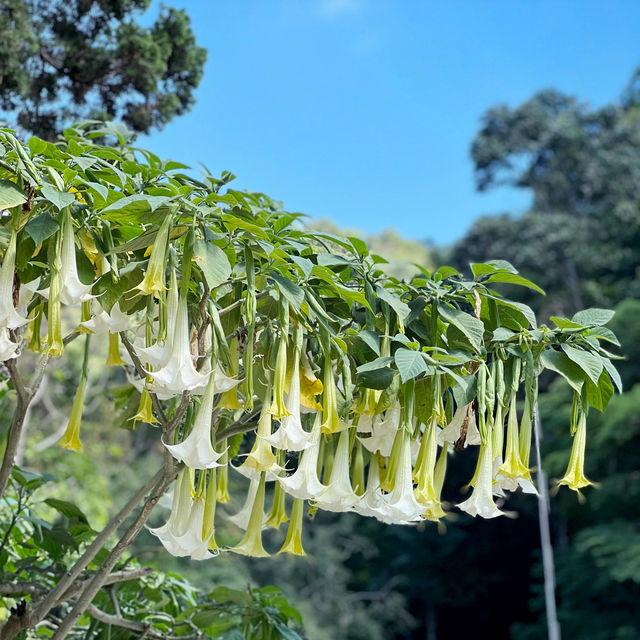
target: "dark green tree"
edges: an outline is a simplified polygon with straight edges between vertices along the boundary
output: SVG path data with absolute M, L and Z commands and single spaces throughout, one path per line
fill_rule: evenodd
M 51 140 L 74 119 L 97 117 L 122 120 L 135 131 L 147 133 L 151 128 L 161 128 L 174 117 L 187 112 L 194 102 L 194 92 L 200 82 L 207 51 L 197 45 L 186 11 L 164 7 L 151 27 L 143 27 L 133 19 L 150 6 L 150 0 L 1 0 L 0 7 L 0 115 L 39 137 Z

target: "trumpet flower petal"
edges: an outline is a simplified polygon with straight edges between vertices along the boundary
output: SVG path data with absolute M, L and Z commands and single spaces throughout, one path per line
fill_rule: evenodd
M 192 431 L 182 443 L 171 445 L 163 441 L 164 446 L 174 458 L 185 463 L 190 469 L 207 469 L 220 466 L 218 462 L 223 453 L 215 451 L 211 442 L 211 424 L 215 390 L 215 374 L 211 374 L 208 383 L 195 419 Z
M 467 500 L 457 505 L 459 509 L 463 510 L 473 516 L 479 515 L 484 518 L 493 518 L 506 514 L 498 509 L 493 499 L 492 484 L 493 484 L 491 443 L 489 442 L 480 446 L 478 466 L 478 470 L 475 483 L 472 494 Z
M 16 246 L 16 231 L 12 233 L 8 247 L 5 253 L 0 271 L 0 327 L 4 328 L 13 329 L 17 328 L 27 323 L 26 310 L 24 316 L 17 311 L 14 306 L 14 296 L 13 292 L 15 272 Z

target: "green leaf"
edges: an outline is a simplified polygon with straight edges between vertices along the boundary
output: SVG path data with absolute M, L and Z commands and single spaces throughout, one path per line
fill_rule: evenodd
M 438 307 L 439 315 L 453 325 L 463 333 L 475 349 L 478 351 L 483 347 L 484 327 L 483 322 L 472 315 L 457 309 L 441 304 Z
M 25 231 L 34 241 L 37 245 L 57 232 L 59 226 L 58 222 L 46 213 L 43 213 L 30 219 L 25 226 Z
M 578 312 L 571 318 L 572 322 L 578 323 L 583 326 L 599 326 L 606 325 L 611 320 L 615 313 L 613 310 L 594 308 L 587 309 Z
M 573 389 L 580 393 L 586 379 L 586 376 L 582 369 L 564 353 L 553 349 L 542 351 L 540 358 L 542 363 L 545 367 L 562 375 Z
M 613 364 L 609 358 L 602 358 L 603 365 L 605 369 L 615 384 L 618 389 L 619 393 L 623 393 L 623 386 L 621 378 L 616 368 Z
M 384 390 L 392 384 L 396 372 L 387 365 L 395 360 L 391 357 L 382 357 L 360 366 L 356 370 L 358 383 L 367 388 L 379 390 Z
M 358 333 L 359 338 L 378 356 L 380 355 L 380 341 L 379 336 L 376 332 L 368 330 L 363 330 Z
M 304 301 L 305 296 L 303 289 L 291 280 L 277 273 L 270 273 L 269 277 L 275 281 L 280 291 L 284 297 L 295 310 L 298 310 Z
M 275 629 L 278 631 L 279 635 L 282 640 L 302 640 L 301 636 L 291 629 L 286 626 L 283 623 L 277 622 L 274 625 Z
M 602 413 L 605 410 L 614 392 L 613 386 L 607 372 L 603 371 L 596 385 L 591 382 L 591 380 L 587 380 L 587 385 L 586 389 L 587 393 L 587 399 L 590 405 Z
M 210 289 L 214 289 L 224 282 L 230 277 L 232 269 L 227 256 L 222 249 L 213 243 L 201 241 L 197 241 L 195 244 L 193 259 L 202 271 L 205 279 Z
M 349 240 L 360 257 L 365 257 L 369 255 L 369 251 L 366 242 L 356 237 L 352 236 L 347 236 L 348 240 Z
M 582 369 L 592 381 L 594 384 L 598 384 L 598 381 L 603 370 L 603 365 L 602 358 L 595 354 L 575 348 L 565 343 L 566 344 L 562 344 L 562 348 L 566 355 Z
M 403 348 L 398 348 L 395 353 L 395 363 L 403 383 L 418 376 L 422 373 L 426 372 L 429 368 L 421 352 Z
M 87 525 L 88 521 L 84 513 L 73 503 L 67 501 L 54 498 L 46 498 L 44 502 L 69 519 L 76 518 Z
M 509 340 L 510 339 L 517 335 L 516 333 L 511 330 L 504 327 L 497 327 L 493 332 L 492 337 L 492 341 L 500 342 Z
M 172 198 L 167 196 L 156 196 L 145 194 L 135 194 L 130 196 L 126 196 L 117 200 L 103 209 L 100 214 L 107 220 L 121 223 L 126 222 L 142 222 L 144 214 L 152 213 L 161 207 L 165 207 L 170 202 Z M 145 217 L 143 221 L 147 221 Z
M 41 188 L 42 196 L 51 203 L 59 210 L 61 210 L 77 201 L 74 193 L 62 192 L 51 186 L 46 185 Z
M 9 180 L 3 179 L 0 182 L 0 209 L 7 209 L 24 204 L 27 200 L 26 196 L 22 192 L 15 184 Z
M 378 286 L 376 289 L 377 296 L 391 307 L 402 321 L 404 322 L 411 312 L 410 307 L 400 299 L 400 297 L 389 290 Z
M 521 285 L 545 295 L 544 290 L 532 282 L 516 274 L 506 271 L 499 271 L 488 277 L 484 282 L 487 283 L 494 282 Z
M 617 346 L 621 346 L 619 341 L 615 335 L 611 330 L 606 327 L 596 327 L 589 331 L 588 335 L 604 340 L 608 341 Z
M 550 319 L 560 330 L 573 329 L 582 329 L 584 328 L 582 324 L 572 321 L 562 317 L 551 316 Z

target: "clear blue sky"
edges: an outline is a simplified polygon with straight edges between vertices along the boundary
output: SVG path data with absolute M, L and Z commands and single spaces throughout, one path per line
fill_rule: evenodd
M 485 109 L 499 102 L 516 105 L 541 88 L 554 87 L 597 106 L 617 98 L 640 59 L 640 2 L 608 0 L 413 1 L 339 0 L 165 0 L 169 5 L 188 9 L 199 43 L 208 49 L 208 60 L 194 110 L 141 142 L 160 155 L 193 164 L 203 161 L 215 174 L 226 168 L 237 175 L 236 187 L 265 192 L 283 201 L 288 209 L 334 220 L 342 226 L 374 233 L 391 226 L 407 237 L 447 244 L 457 240 L 480 214 L 526 210 L 529 194 L 507 188 L 484 195 L 475 192 L 469 146 Z

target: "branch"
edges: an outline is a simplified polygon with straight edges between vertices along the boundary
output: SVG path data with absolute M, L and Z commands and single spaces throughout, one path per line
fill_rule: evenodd
M 184 391 L 179 405 L 173 418 L 165 424 L 163 431 L 163 438 L 165 438 L 173 433 L 183 417 L 187 410 L 191 399 L 191 395 L 188 391 Z
M 154 489 L 164 478 L 165 472 L 164 467 L 154 475 L 131 499 L 107 525 L 89 546 L 71 569 L 65 573 L 56 585 L 31 611 L 27 611 L 21 616 L 12 615 L 6 623 L 0 634 L 1 640 L 12 640 L 20 631 L 34 626 L 43 620 L 55 606 L 64 600 L 66 593 L 78 578 L 82 572 L 95 557 L 110 537 L 124 521 L 146 494 Z M 110 578 L 105 577 L 105 581 Z
M 6 362 L 7 369 L 12 380 L 17 394 L 17 405 L 12 424 L 8 435 L 6 447 L 0 469 L 0 496 L 3 495 L 8 483 L 15 462 L 29 403 L 32 399 L 32 395 L 29 390 L 25 387 L 24 382 L 18 371 L 15 361 L 12 359 Z
M 245 420 L 240 420 L 232 424 L 219 432 L 216 433 L 216 444 L 232 436 L 249 432 L 253 430 L 257 427 L 257 423 L 251 421 L 259 415 L 260 411 L 258 410 L 252 414 Z
M 134 350 L 133 346 L 127 337 L 124 331 L 119 334 L 122 342 L 130 356 L 133 363 L 138 374 L 142 379 L 146 378 L 147 374 L 143 367 L 141 362 Z M 152 392 L 149 392 L 153 407 L 162 425 L 167 425 L 167 418 L 163 410 L 159 400 L 156 394 Z
M 142 634 L 144 633 L 146 638 L 156 638 L 160 639 L 165 636 L 150 631 L 149 625 L 138 621 L 128 620 L 120 616 L 107 613 L 98 608 L 94 605 L 90 604 L 87 608 L 89 615 L 95 619 L 108 625 L 124 628 Z
M 4 595 L 21 594 L 40 595 L 46 591 L 46 587 L 36 583 L 18 582 L 11 584 L 0 584 L 0 594 Z
M 62 640 L 66 638 L 78 619 L 89 607 L 95 596 L 105 583 L 111 571 L 123 553 L 130 545 L 142 529 L 151 512 L 166 489 L 175 479 L 177 475 L 177 465 L 165 458 L 165 464 L 160 481 L 157 482 L 143 506 L 138 516 L 107 557 L 100 568 L 89 582 L 86 588 L 53 636 L 51 640 Z

